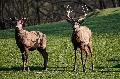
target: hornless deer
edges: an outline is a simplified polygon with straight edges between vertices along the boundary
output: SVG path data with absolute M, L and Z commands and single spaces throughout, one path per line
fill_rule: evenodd
M 30 31 L 30 32 L 23 29 L 24 27 L 23 28 L 24 24 L 24 21 L 21 19 L 17 21 L 17 24 L 15 30 L 15 35 L 16 43 L 18 47 L 19 48 L 21 53 L 22 53 L 23 68 L 23 71 L 28 70 L 29 70 L 28 61 L 28 51 L 32 51 L 37 49 L 42 55 L 44 59 L 44 69 L 46 69 L 48 64 L 48 53 L 46 51 L 46 41 L 47 43 L 46 35 L 41 32 L 37 31 Z
M 73 70 L 75 70 L 76 58 L 76 52 L 77 48 L 80 48 L 81 52 L 81 58 L 83 70 L 84 73 L 86 70 L 86 66 L 88 54 L 89 52 L 91 55 L 91 63 L 92 65 L 91 64 L 92 68 L 93 71 L 93 67 L 92 54 L 92 34 L 91 30 L 87 27 L 85 26 L 81 26 L 81 24 L 84 20 L 86 18 L 87 14 L 85 13 L 84 17 L 77 20 L 73 19 L 75 18 L 70 17 L 70 13 L 72 12 L 70 9 L 70 7 L 67 11 L 67 19 L 66 20 L 72 24 L 73 31 L 72 35 L 72 39 L 71 40 L 73 44 L 75 53 L 75 57 L 74 68 Z M 85 61 L 83 61 L 83 50 L 86 54 L 86 56 Z M 82 7 L 84 11 L 84 7 L 82 5 Z M 67 9 L 69 6 L 68 4 Z

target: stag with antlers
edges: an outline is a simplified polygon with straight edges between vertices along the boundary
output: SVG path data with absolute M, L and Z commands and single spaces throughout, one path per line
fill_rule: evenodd
M 84 14 L 85 13 L 84 17 L 81 18 L 77 20 L 73 19 L 75 18 L 70 17 L 70 13 L 74 10 L 70 10 L 71 8 L 68 4 L 67 9 L 68 9 L 67 12 L 67 19 L 66 20 L 72 24 L 73 31 L 72 35 L 72 39 L 71 40 L 73 44 L 75 53 L 75 57 L 74 68 L 73 70 L 75 70 L 76 58 L 76 52 L 77 48 L 80 48 L 81 52 L 81 58 L 83 70 L 83 72 L 86 72 L 86 66 L 88 54 L 89 52 L 91 56 L 91 63 L 92 69 L 93 71 L 93 67 L 92 54 L 92 34 L 91 30 L 87 27 L 85 26 L 81 26 L 82 21 L 83 22 L 87 15 L 87 12 L 86 14 L 84 9 L 86 9 L 82 6 Z M 83 52 L 87 53 L 86 54 L 86 57 L 84 62 L 83 60 Z M 86 8 L 86 5 L 85 6 Z

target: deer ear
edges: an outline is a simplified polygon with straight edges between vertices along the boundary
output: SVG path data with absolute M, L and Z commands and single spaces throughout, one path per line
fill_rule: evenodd
M 84 18 L 83 20 L 78 20 L 78 23 L 81 24 L 84 22 Z

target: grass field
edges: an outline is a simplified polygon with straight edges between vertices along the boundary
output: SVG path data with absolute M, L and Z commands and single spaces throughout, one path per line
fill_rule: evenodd
M 47 45 L 47 49 L 49 57 L 49 59 L 48 66 L 49 66 L 47 71 L 42 70 L 43 65 L 43 59 L 41 55 L 38 51 L 29 52 L 29 64 L 31 71 L 27 72 L 23 72 L 19 69 L 22 65 L 21 54 L 15 43 L 14 33 L 14 29 L 12 30 L 4 30 L 0 31 L 0 79 L 38 79 L 36 78 L 45 79 L 120 79 L 120 8 L 111 8 L 103 10 L 102 10 L 97 14 L 85 20 L 84 25 L 88 26 L 92 31 L 93 33 L 93 47 L 94 67 L 95 67 L 93 73 L 90 69 L 90 61 L 88 58 L 87 70 L 86 74 L 82 72 L 82 68 L 81 63 L 79 49 L 77 52 L 77 58 L 76 71 L 72 71 L 73 67 L 74 58 L 73 47 L 71 41 L 71 37 L 72 29 L 70 24 L 65 21 L 50 23 L 43 24 L 34 26 L 29 26 L 25 28 L 28 30 L 36 30 L 41 31 L 47 35 L 48 42 Z

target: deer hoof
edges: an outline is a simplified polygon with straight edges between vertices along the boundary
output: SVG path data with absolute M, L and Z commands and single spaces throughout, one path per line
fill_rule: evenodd
M 86 72 L 86 67 L 84 63 L 83 68 L 83 72 Z
M 73 67 L 73 71 L 76 71 L 75 67 L 74 69 Z
M 92 68 L 92 71 L 94 71 L 94 65 L 92 63 L 92 67 L 91 65 Z
M 30 68 L 28 67 L 25 68 L 27 69 L 25 70 L 30 71 Z
M 22 71 L 26 71 L 24 66 L 22 69 Z
M 43 70 L 47 71 L 47 67 L 43 67 Z

